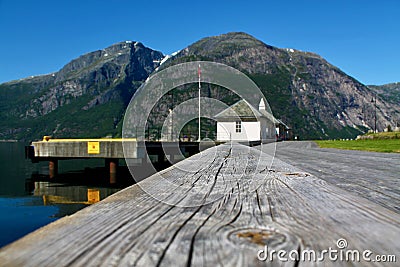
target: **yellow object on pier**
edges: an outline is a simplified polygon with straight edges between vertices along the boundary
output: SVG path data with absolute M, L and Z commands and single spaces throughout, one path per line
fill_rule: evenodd
M 88 150 L 88 154 L 100 154 L 100 142 L 96 141 L 92 142 L 94 141 L 89 141 L 88 143 L 87 141 Z

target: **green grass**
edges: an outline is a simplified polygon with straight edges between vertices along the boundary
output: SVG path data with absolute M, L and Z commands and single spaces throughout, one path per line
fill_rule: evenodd
M 314 141 L 322 148 L 334 148 L 338 149 L 359 150 L 378 152 L 400 153 L 400 139 L 373 139 L 371 140 L 351 140 L 347 141 L 337 140 Z
M 373 139 L 400 139 L 400 132 L 382 132 L 378 133 L 368 133 L 364 135 L 367 137 L 369 137 Z

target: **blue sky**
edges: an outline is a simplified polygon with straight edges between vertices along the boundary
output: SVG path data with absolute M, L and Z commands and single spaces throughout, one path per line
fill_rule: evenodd
M 148 1 L 144 0 L 136 1 L 120 0 L 108 1 L 96 0 L 42 1 L 0 0 L 0 83 L 29 76 L 54 72 L 73 59 L 85 53 L 104 48 L 116 42 L 127 40 L 139 41 L 152 48 L 168 54 L 185 47 L 201 38 L 234 31 L 244 31 L 270 45 L 285 48 L 293 48 L 317 53 L 353 77 L 365 84 L 381 84 L 400 81 L 400 1 L 394 0 L 371 1 L 367 0 L 308 0 L 286 1 L 282 0 L 244 1 L 205 0 L 201 1 Z

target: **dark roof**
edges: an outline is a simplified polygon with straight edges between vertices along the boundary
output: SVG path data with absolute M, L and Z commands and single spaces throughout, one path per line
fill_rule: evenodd
M 275 121 L 275 119 L 272 114 L 264 110 L 258 110 L 250 104 L 245 100 L 244 99 L 239 101 L 233 105 L 227 108 L 216 115 L 214 116 L 216 119 L 229 118 L 235 118 L 258 119 L 261 117 L 267 118 L 271 121 Z
M 216 115 L 215 118 L 230 118 L 234 117 L 245 118 L 257 118 L 262 116 L 262 114 L 250 104 L 245 100 L 241 100 L 229 107 L 224 110 Z
M 290 129 L 290 127 L 285 124 L 282 120 L 278 119 L 276 119 L 275 124 L 279 124 L 283 125 L 286 129 Z

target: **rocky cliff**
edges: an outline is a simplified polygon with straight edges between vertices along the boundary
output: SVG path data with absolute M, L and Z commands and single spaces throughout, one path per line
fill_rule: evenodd
M 63 137 L 73 136 L 78 137 L 102 136 L 109 135 L 114 136 L 118 134 L 124 111 L 134 92 L 157 66 L 163 57 L 162 53 L 148 48 L 138 42 L 127 41 L 116 44 L 104 49 L 86 54 L 70 62 L 59 71 L 52 74 L 28 78 L 6 83 L 0 85 L 0 106 L 2 110 L 0 116 L 0 139 L 36 139 L 48 134 Z
M 256 83 L 267 98 L 275 116 L 284 120 L 300 138 L 351 138 L 374 127 L 374 104 L 370 102 L 375 96 L 374 91 L 359 82 L 328 62 L 318 55 L 293 49 L 282 49 L 270 46 L 245 33 L 229 33 L 223 35 L 205 38 L 185 48 L 167 64 L 174 64 L 185 61 L 206 60 L 220 62 L 236 68 L 249 75 Z M 388 125 L 393 125 L 400 117 L 400 102 L 389 101 L 382 95 L 378 93 L 377 100 L 377 130 L 382 130 Z
M 393 83 L 381 85 L 377 86 L 378 85 L 369 85 L 368 87 L 374 90 L 381 98 L 390 103 L 396 104 L 400 104 L 400 82 L 396 82 L 398 83 Z

